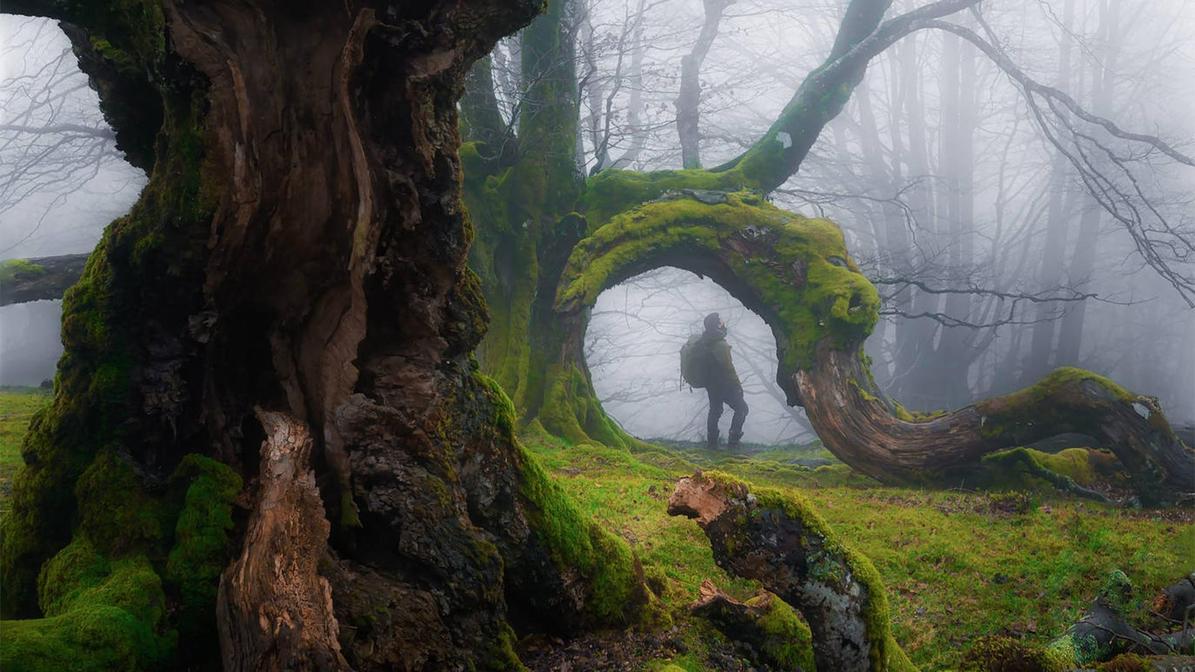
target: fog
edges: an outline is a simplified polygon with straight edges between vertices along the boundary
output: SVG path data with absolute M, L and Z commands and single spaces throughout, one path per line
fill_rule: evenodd
M 1190 250 L 1195 222 L 1195 170 L 1148 146 L 1085 127 L 1091 142 L 1067 134 L 1077 116 L 1026 96 L 1023 88 L 970 44 L 938 31 L 921 31 L 874 60 L 846 110 L 825 129 L 799 173 L 771 196 L 778 205 L 806 215 L 830 217 L 843 226 L 851 252 L 884 295 L 883 319 L 867 345 L 880 386 L 912 409 L 952 407 L 1030 383 L 1055 366 L 1076 365 L 1109 375 L 1131 389 L 1157 396 L 1175 421 L 1195 420 L 1195 275 Z M 144 183 L 144 175 L 123 161 L 63 35 L 51 22 L 0 15 L 0 116 L 0 260 L 88 251 L 109 221 L 127 211 Z M 1028 0 L 984 4 L 982 21 L 961 13 L 956 23 L 991 34 L 1007 56 L 1036 81 L 1055 87 L 1129 132 L 1154 135 L 1189 155 L 1195 132 L 1195 3 L 1091 0 Z M 678 385 L 678 350 L 706 312 L 719 311 L 730 325 L 730 342 L 752 411 L 746 427 L 749 441 L 780 442 L 809 437 L 799 410 L 785 408 L 775 382 L 775 346 L 767 326 L 710 281 L 671 268 L 642 276 L 604 293 L 594 311 L 586 348 L 595 387 L 609 412 L 633 433 L 648 437 L 699 438 L 705 395 Z M 590 172 L 614 165 L 644 170 L 682 167 L 676 124 L 681 59 L 692 53 L 709 4 L 692 0 L 591 0 L 577 7 L 576 31 L 582 124 L 578 169 Z M 803 76 L 828 53 L 843 2 L 741 1 L 727 4 L 700 68 L 700 164 L 711 167 L 738 154 L 771 124 Z M 0 385 L 34 385 L 50 377 L 59 351 L 57 303 L 0 307 Z M 508 119 L 522 106 L 515 40 L 506 40 L 493 53 L 499 103 Z M 892 13 L 918 4 L 898 1 Z
M 0 260 L 49 256 L 86 252 L 94 248 L 107 224 L 129 210 L 145 182 L 144 174 L 124 161 L 100 112 L 98 97 L 79 69 L 66 37 L 53 21 L 0 14 L 0 176 Z M 61 309 L 58 300 L 0 306 L 0 385 L 35 386 L 53 377 L 54 365 L 62 351 L 58 333 Z

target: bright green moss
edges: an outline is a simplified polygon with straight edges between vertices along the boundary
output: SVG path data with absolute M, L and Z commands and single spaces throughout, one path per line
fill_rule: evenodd
M 1030 490 L 1053 489 L 1074 492 L 1081 486 L 1087 487 L 1096 483 L 1098 478 L 1092 452 L 1086 448 L 1071 448 L 1052 454 L 1029 448 L 1018 447 L 995 452 L 984 456 L 981 461 L 984 472 L 981 476 L 981 483 L 988 488 Z
M 547 371 L 544 401 L 537 418 L 544 429 L 550 433 L 574 444 L 596 441 L 605 445 L 620 448 L 639 448 L 645 444 L 628 434 L 608 416 L 594 395 L 589 381 L 581 370 L 573 366 L 553 365 Z
M 528 523 L 549 551 L 558 567 L 579 573 L 588 583 L 588 598 L 584 607 L 587 621 L 592 625 L 627 625 L 635 623 L 667 621 L 667 617 L 644 586 L 642 571 L 626 542 L 598 526 L 580 513 L 571 499 L 546 474 L 533 456 L 520 447 L 521 470 L 520 491 L 527 504 Z
M 80 519 L 78 530 L 87 535 L 102 553 L 112 554 L 159 546 L 169 534 L 169 513 L 159 500 L 146 492 L 139 477 L 127 461 L 109 449 L 99 454 L 78 480 L 75 490 L 76 499 L 87 504 L 80 507 Z
M 492 420 L 495 427 L 505 435 L 513 436 L 515 426 L 517 421 L 517 417 L 514 405 L 510 398 L 496 381 L 492 378 L 483 374 L 478 374 L 478 378 L 486 390 L 494 409 Z
M 666 259 L 670 264 L 683 266 L 685 257 L 716 260 L 730 269 L 733 277 L 721 279 L 744 304 L 762 314 L 780 335 L 779 350 L 783 370 L 792 371 L 810 365 L 816 344 L 826 337 L 842 348 L 863 341 L 878 319 L 879 296 L 875 289 L 848 258 L 840 229 L 827 220 L 806 218 L 777 209 L 749 193 L 703 195 L 690 193 L 648 203 L 617 215 L 574 248 L 562 278 L 556 302 L 559 311 L 592 306 L 601 292 L 628 276 L 651 266 L 653 259 Z
M 219 575 L 228 562 L 232 528 L 232 502 L 241 488 L 241 478 L 225 464 L 197 455 L 186 455 L 162 492 L 150 494 L 130 464 L 111 450 L 102 451 L 76 482 L 75 494 L 80 504 L 80 518 L 72 541 L 42 566 L 37 583 L 39 605 L 44 618 L 4 622 L 0 659 L 13 663 L 12 669 L 55 669 L 36 665 L 66 665 L 59 669 L 134 670 L 154 667 L 174 654 L 176 643 L 175 626 L 182 632 L 188 649 L 207 656 L 216 649 L 214 608 Z M 173 595 L 168 616 L 166 590 Z M 153 563 L 165 568 L 161 577 Z
M 504 623 L 498 638 L 494 643 L 488 655 L 483 657 L 477 665 L 478 669 L 488 672 L 525 672 L 526 668 L 520 660 L 515 650 L 515 645 L 517 641 L 517 635 L 509 625 Z
M 782 669 L 815 670 L 815 664 L 812 645 L 812 634 L 809 627 L 792 607 L 777 597 L 756 596 L 746 601 L 747 606 L 765 609 L 757 622 L 764 635 L 764 640 L 761 645 L 761 651 L 773 664 Z
M 144 555 L 136 555 L 109 562 L 100 556 L 86 539 L 78 539 L 47 563 L 42 576 L 42 597 L 45 618 L 0 622 L 0 669 L 57 672 L 61 670 L 97 671 L 146 669 L 159 665 L 174 644 L 175 634 L 161 627 L 165 612 L 165 598 L 159 578 Z
M 1073 657 L 1069 657 L 1067 651 L 1034 647 L 1004 636 L 982 637 L 975 641 L 964 658 L 961 668 L 962 672 L 1061 672 L 1073 668 Z
M 587 218 L 594 227 L 600 227 L 616 215 L 658 198 L 669 190 L 692 189 L 727 191 L 736 191 L 748 187 L 738 170 L 718 173 L 700 169 L 683 169 L 646 172 L 619 170 L 606 170 L 599 173 L 588 181 L 583 199 L 583 208 Z
M 1087 406 L 1084 402 L 1084 393 L 1102 396 L 1111 401 L 1132 403 L 1136 397 L 1106 377 L 1078 368 L 1064 367 L 1055 370 L 1033 385 L 1010 394 L 979 402 L 975 408 L 984 416 L 981 434 L 991 437 L 1023 432 L 1037 423 L 1048 420 L 1058 424 L 1082 424 L 1086 419 Z
M 168 556 L 163 577 L 168 585 L 178 594 L 179 610 L 177 621 L 184 637 L 190 644 L 205 637 L 209 645 L 214 646 L 215 618 L 214 608 L 219 576 L 230 560 L 234 524 L 232 516 L 233 502 L 243 486 L 241 477 L 224 463 L 196 454 L 187 455 L 171 477 L 172 488 L 186 489 L 174 529 L 174 544 Z

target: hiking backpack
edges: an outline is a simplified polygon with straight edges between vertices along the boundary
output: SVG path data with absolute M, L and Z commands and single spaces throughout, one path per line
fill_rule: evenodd
M 681 375 L 683 380 L 693 388 L 703 388 L 708 385 L 709 369 L 709 357 L 708 348 L 701 335 L 692 335 L 680 350 L 681 362 Z

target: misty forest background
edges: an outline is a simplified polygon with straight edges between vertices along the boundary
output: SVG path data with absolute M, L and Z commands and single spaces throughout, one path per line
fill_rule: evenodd
M 914 410 L 949 408 L 1028 385 L 1058 365 L 1092 369 L 1156 397 L 1179 426 L 1195 420 L 1195 313 L 1175 284 L 1143 261 L 1132 235 L 1097 205 L 1063 155 L 1039 132 L 1017 87 L 969 44 L 945 32 L 911 35 L 875 60 L 845 111 L 822 134 L 803 170 L 773 194 L 777 205 L 805 214 L 830 216 L 844 228 L 852 254 L 881 290 L 883 320 L 867 343 L 877 381 L 887 393 Z M 766 129 L 798 83 L 829 47 L 837 21 L 838 3 L 711 0 L 704 4 L 674 0 L 589 0 L 572 20 L 577 45 L 582 125 L 577 170 L 589 173 L 611 166 L 648 170 L 682 166 L 675 114 L 683 61 L 698 59 L 700 106 L 699 161 L 710 167 L 738 154 Z M 38 257 L 90 251 L 106 224 L 132 206 L 146 178 L 125 162 L 60 29 L 52 21 L 4 15 L 0 20 L 5 85 L 0 93 L 0 258 Z M 814 438 L 800 408 L 789 407 L 774 380 L 776 346 L 766 325 L 714 283 L 674 269 L 659 269 L 606 292 L 595 307 L 585 350 L 597 392 L 608 412 L 632 433 L 646 438 L 697 439 L 702 431 L 705 396 L 680 385 L 676 352 L 707 312 L 720 311 L 730 327 L 730 339 L 752 410 L 746 440 L 781 444 Z M 1185 3 L 1026 0 L 985 6 L 985 16 L 1022 68 L 1038 80 L 1063 89 L 1094 112 L 1172 140 L 1194 137 L 1195 12 Z M 0 307 L 0 385 L 36 385 L 51 377 L 58 354 L 59 301 Z M 1192 169 L 1149 155 L 1130 158 L 1150 164 L 1142 191 L 1171 224 L 1190 233 L 1195 180 Z M 498 102 L 508 124 L 534 104 L 519 77 L 517 35 L 500 42 L 492 58 Z M 1191 264 L 1180 258 L 1175 272 L 1190 282 Z

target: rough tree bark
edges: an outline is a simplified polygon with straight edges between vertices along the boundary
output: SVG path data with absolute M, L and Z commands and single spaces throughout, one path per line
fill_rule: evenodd
M 514 440 L 511 403 L 470 359 L 488 319 L 476 276 L 464 266 L 471 233 L 461 205 L 457 102 L 470 64 L 540 9 L 533 1 L 288 3 L 180 2 L 69 3 L 30 0 L 9 3 L 4 10 L 63 19 L 122 147 L 150 147 L 149 183 L 132 212 L 111 224 L 64 303 L 62 358 L 52 406 L 35 419 L 22 450 L 26 465 L 14 479 L 12 509 L 3 519 L 3 613 L 33 619 L 5 624 L 5 664 L 27 669 L 50 645 L 122 668 L 214 663 L 216 579 L 233 556 L 219 613 L 228 669 L 302 667 L 421 670 L 518 668 L 512 628 L 557 632 L 637 622 L 656 613 L 639 566 L 625 542 L 585 520 Z M 71 558 L 92 547 L 112 574 L 136 561 L 161 608 L 138 610 L 108 592 L 93 593 L 64 612 L 46 591 L 69 591 L 97 578 L 41 569 L 72 567 Z M 312 440 L 310 466 L 297 450 L 287 469 L 316 476 L 287 481 L 280 450 Z M 160 107 L 162 128 L 127 123 L 132 108 Z M 285 546 L 286 582 L 273 584 L 270 549 Z M 262 599 L 274 609 L 264 622 L 246 601 Z M 231 515 L 236 500 L 255 510 L 248 523 Z M 171 640 L 182 619 L 197 636 Z M 78 630 L 77 618 L 104 632 Z
M 217 608 L 221 644 L 227 672 L 312 668 L 326 670 L 350 668 L 340 649 L 330 584 L 317 570 L 330 531 L 311 465 L 313 440 L 305 424 L 283 413 L 259 411 L 257 415 L 267 436 L 262 445 L 258 500 L 247 529 L 240 557 L 224 571 L 220 583 Z
M 667 507 L 670 514 L 695 518 L 710 540 L 716 562 L 730 573 L 758 580 L 768 589 L 802 613 L 812 632 L 816 669 L 846 672 L 915 672 L 915 668 L 892 636 L 885 590 L 877 571 L 867 558 L 844 546 L 805 501 L 766 489 L 750 492 L 746 484 L 723 474 L 697 474 L 679 481 Z

